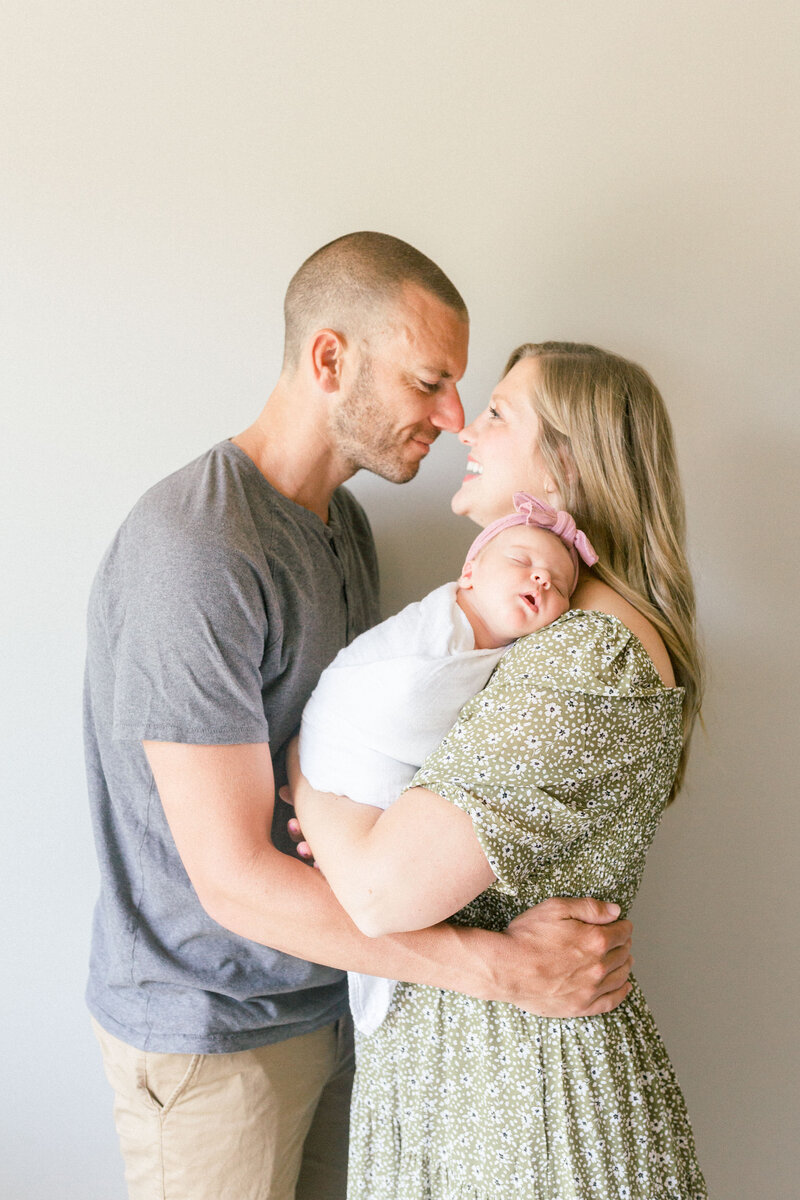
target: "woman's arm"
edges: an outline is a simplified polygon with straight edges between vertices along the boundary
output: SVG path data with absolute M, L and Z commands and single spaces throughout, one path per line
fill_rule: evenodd
M 299 822 L 334 893 L 358 926 L 370 935 L 416 929 L 447 918 L 497 879 L 512 893 L 530 894 L 529 881 L 614 812 L 636 784 L 636 773 L 657 760 L 664 717 L 653 709 L 650 682 L 640 697 L 641 656 L 627 629 L 600 613 L 577 612 L 511 650 L 485 690 L 465 706 L 454 729 L 425 762 L 417 776 L 418 783 L 385 812 L 314 792 L 293 773 Z
M 370 937 L 425 928 L 449 917 L 491 884 L 495 877 L 476 836 L 470 816 L 438 795 L 420 787 L 408 790 L 386 811 L 353 802 L 347 798 L 315 791 L 300 773 L 295 753 L 289 760 L 294 802 L 303 833 L 337 899 L 359 929 Z

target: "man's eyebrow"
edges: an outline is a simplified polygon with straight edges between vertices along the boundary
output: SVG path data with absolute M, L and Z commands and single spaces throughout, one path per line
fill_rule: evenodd
M 442 379 L 450 379 L 453 377 L 451 372 L 432 366 L 420 366 L 421 371 L 436 375 Z

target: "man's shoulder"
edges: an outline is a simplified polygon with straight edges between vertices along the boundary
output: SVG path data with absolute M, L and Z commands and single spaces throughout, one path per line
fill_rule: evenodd
M 163 514 L 169 518 L 180 519 L 182 523 L 198 509 L 220 508 L 222 504 L 239 499 L 254 488 L 250 476 L 256 469 L 250 460 L 229 441 L 216 444 L 192 460 L 161 479 L 143 493 L 130 515 L 148 515 Z
M 183 579 L 189 588 L 210 585 L 212 578 L 223 577 L 261 559 L 263 542 L 269 538 L 270 517 L 264 504 L 256 517 L 240 465 L 222 442 L 154 484 L 143 494 L 123 520 L 104 555 L 96 574 L 94 593 L 115 594 L 152 586 L 155 580 L 169 580 L 170 587 L 177 592 Z
M 160 543 L 172 548 L 197 544 L 204 546 L 208 553 L 263 544 L 273 522 L 277 523 L 280 512 L 280 500 L 249 458 L 230 442 L 221 442 L 151 486 L 136 503 L 121 526 L 120 532 L 127 542 L 151 544 Z

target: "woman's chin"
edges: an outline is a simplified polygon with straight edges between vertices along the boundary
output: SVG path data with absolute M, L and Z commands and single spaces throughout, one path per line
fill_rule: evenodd
M 466 517 L 482 528 L 483 528 L 495 518 L 491 516 L 486 517 L 472 504 L 468 502 L 463 502 L 459 497 L 459 493 L 456 494 L 451 501 L 451 509 L 454 514 Z M 498 517 L 506 514 L 504 513 L 497 513 Z
M 479 503 L 478 497 L 474 490 L 470 495 L 470 488 L 474 488 L 474 484 L 470 482 L 463 485 L 453 496 L 451 502 L 451 509 L 454 514 L 467 517 L 479 526 L 484 527 L 496 519 L 506 515 L 514 508 L 510 494 L 508 504 L 497 507 L 497 511 L 492 511 L 491 506 L 488 511 L 485 507 Z
M 463 487 L 458 489 L 451 499 L 451 509 L 454 514 L 458 515 L 469 516 L 469 505 L 466 497 L 463 496 Z
M 467 517 L 479 524 L 484 523 L 479 512 L 475 494 L 470 494 L 469 488 L 474 485 L 470 482 L 462 485 L 451 498 L 451 509 L 454 514 Z

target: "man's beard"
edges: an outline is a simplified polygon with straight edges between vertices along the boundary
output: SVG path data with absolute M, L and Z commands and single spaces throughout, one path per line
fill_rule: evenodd
M 404 483 L 415 477 L 419 469 L 421 458 L 406 459 L 401 451 L 417 433 L 422 433 L 424 429 L 414 427 L 401 433 L 396 430 L 382 402 L 376 397 L 371 360 L 364 358 L 347 400 L 337 407 L 332 417 L 332 429 L 338 450 L 346 459 L 354 472 L 360 469 L 368 470 L 393 483 Z M 436 430 L 425 433 L 428 440 L 436 435 Z

